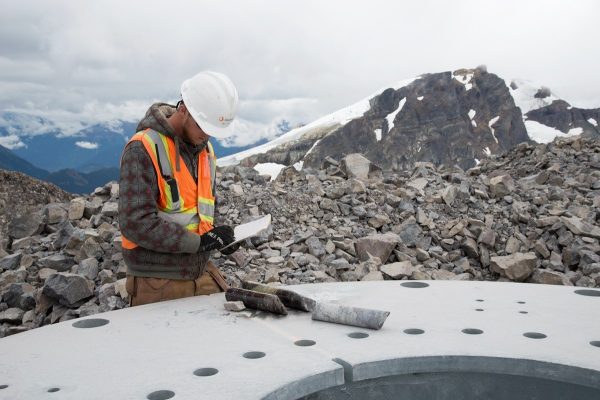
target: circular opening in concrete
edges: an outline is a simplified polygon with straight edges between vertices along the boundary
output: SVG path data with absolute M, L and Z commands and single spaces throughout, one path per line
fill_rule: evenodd
M 253 352 L 248 352 L 243 354 L 243 357 L 249 359 L 257 359 L 265 357 L 266 354 L 263 352 L 255 351 L 251 351 Z
M 596 376 L 582 376 L 580 368 L 563 365 L 519 359 L 500 359 L 472 357 L 442 357 L 416 365 L 426 366 L 414 371 L 409 370 L 400 375 L 386 375 L 386 363 L 382 364 L 376 371 L 382 375 L 377 378 L 354 381 L 350 379 L 341 385 L 331 387 L 304 397 L 293 397 L 298 400 L 331 400 L 354 399 L 384 400 L 393 399 L 429 399 L 436 398 L 470 400 L 489 398 L 506 400 L 511 399 L 536 399 L 553 400 L 576 399 L 600 399 L 600 389 L 597 385 Z M 439 372 L 440 366 L 444 366 L 449 372 Z M 426 368 L 431 368 L 436 372 L 428 372 Z
M 147 399 L 150 400 L 166 400 L 174 397 L 175 395 L 176 394 L 172 391 L 168 390 L 160 390 L 151 393 L 147 395 Z
M 312 346 L 316 344 L 316 342 L 312 340 L 299 340 L 293 343 L 297 346 L 305 347 Z
M 0 385 L 0 389 L 6 389 L 8 386 L 9 385 Z
M 403 282 L 405 283 L 401 283 L 401 286 L 409 288 L 424 288 L 429 286 L 429 284 L 422 282 Z
M 477 308 L 479 309 L 474 309 L 479 312 L 481 312 L 485 310 L 483 309 Z
M 474 328 L 467 328 L 462 330 L 462 332 L 466 334 L 475 335 L 482 334 L 483 332 L 482 330 Z
M 412 328 L 408 329 L 406 329 L 405 328 L 404 333 L 412 335 L 419 335 L 424 333 L 424 330 L 420 329 Z
M 522 335 L 528 338 L 537 339 L 543 339 L 547 337 L 547 335 L 541 333 L 535 332 L 527 332 Z
M 196 370 L 192 373 L 197 376 L 206 377 L 215 375 L 219 372 L 218 369 L 212 368 L 201 368 Z
M 369 337 L 369 334 L 362 332 L 351 332 L 353 333 L 349 333 L 347 336 L 354 339 L 361 339 Z
M 517 301 L 518 304 L 526 304 L 526 302 L 524 301 Z
M 591 345 L 596 347 L 600 347 L 600 341 L 591 341 L 590 343 Z
M 60 389 L 58 388 L 51 388 L 47 390 L 49 391 L 47 392 L 52 393 L 60 391 Z
M 108 320 L 99 318 L 94 318 L 90 319 L 80 320 L 73 323 L 72 326 L 76 328 L 94 328 L 102 326 L 108 324 L 109 322 Z
M 528 314 L 528 312 L 526 311 L 519 311 L 520 314 Z
M 484 299 L 476 299 L 477 302 L 484 302 Z
M 585 296 L 600 297 L 600 291 L 598 290 L 582 289 L 584 290 L 575 290 L 575 293 L 581 295 Z

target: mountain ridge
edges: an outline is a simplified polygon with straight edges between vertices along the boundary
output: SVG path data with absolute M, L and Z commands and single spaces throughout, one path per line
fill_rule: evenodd
M 556 97 L 546 87 L 536 87 L 522 80 L 505 81 L 482 66 L 474 69 L 463 69 L 423 75 L 401 82 L 298 129 L 294 129 L 281 137 L 257 148 L 221 159 L 218 164 L 224 166 L 237 164 L 251 166 L 276 163 L 285 166 L 295 165 L 299 169 L 307 167 L 317 169 L 327 156 L 337 157 L 354 152 L 363 153 L 370 159 L 384 167 L 394 169 L 409 168 L 419 161 L 457 165 L 466 170 L 487 157 L 505 152 L 520 142 L 531 140 L 545 144 L 557 136 L 583 134 L 600 134 L 596 123 L 600 118 L 600 109 L 579 109 Z

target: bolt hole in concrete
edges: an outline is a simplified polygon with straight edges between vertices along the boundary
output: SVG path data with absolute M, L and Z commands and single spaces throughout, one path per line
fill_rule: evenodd
M 305 347 L 312 346 L 316 344 L 316 342 L 312 340 L 299 340 L 293 343 L 297 346 Z
M 215 375 L 219 372 L 217 369 L 213 368 L 201 368 L 194 371 L 194 375 L 202 377 L 206 377 Z
M 467 328 L 462 330 L 463 333 L 471 335 L 475 335 L 482 334 L 483 332 L 482 330 L 474 328 Z
M 173 398 L 176 394 L 172 391 L 168 390 L 160 390 L 151 393 L 147 395 L 147 399 L 150 400 L 165 400 Z
M 596 347 L 600 347 L 600 341 L 591 341 L 590 343 L 591 345 Z
M 586 289 L 582 290 L 576 290 L 574 293 L 585 296 L 600 297 L 600 291 L 598 290 L 593 290 Z
M 361 339 L 369 337 L 369 334 L 362 332 L 351 332 L 353 333 L 349 333 L 347 336 L 354 339 Z
M 77 328 L 94 328 L 102 326 L 108 324 L 109 322 L 108 320 L 99 318 L 94 318 L 92 319 L 88 319 L 77 321 L 71 325 L 74 327 Z
M 526 311 L 519 311 L 520 314 L 528 314 L 528 312 Z
M 248 352 L 243 354 L 243 357 L 249 359 L 257 359 L 265 357 L 266 354 L 263 352 L 255 351 L 251 351 L 253 352 Z
M 478 309 L 480 308 L 477 309 L 475 310 L 480 312 L 485 310 L 483 309 Z
M 424 333 L 424 330 L 420 329 L 411 328 L 409 329 L 404 330 L 404 333 L 412 335 L 419 335 Z
M 482 299 L 478 299 L 475 301 L 480 302 L 484 302 L 484 300 Z
M 527 332 L 522 335 L 528 338 L 537 339 L 543 339 L 547 337 L 547 335 L 541 333 L 535 332 Z
M 424 288 L 429 286 L 429 284 L 422 282 L 403 282 L 405 283 L 401 283 L 401 286 L 409 288 Z
M 58 388 L 51 388 L 47 390 L 49 391 L 47 392 L 52 393 L 60 391 L 60 389 Z
M 9 385 L 0 385 L 0 389 L 6 389 L 8 386 Z

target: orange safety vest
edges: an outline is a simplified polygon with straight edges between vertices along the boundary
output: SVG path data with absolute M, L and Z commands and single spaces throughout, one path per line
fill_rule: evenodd
M 211 143 L 207 141 L 207 147 L 198 154 L 198 178 L 196 182 L 184 163 L 178 172 L 175 167 L 176 159 L 175 141 L 171 138 L 151 129 L 146 129 L 135 134 L 129 141 L 141 141 L 152 160 L 156 172 L 160 194 L 158 201 L 158 211 L 159 217 L 183 226 L 188 230 L 201 234 L 213 229 L 215 196 L 216 159 Z M 126 249 L 132 249 L 139 246 L 122 235 L 122 247 Z

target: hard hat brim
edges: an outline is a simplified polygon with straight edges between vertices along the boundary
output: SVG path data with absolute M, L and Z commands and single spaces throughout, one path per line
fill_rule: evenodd
M 206 121 L 199 119 L 201 118 L 195 118 L 193 114 L 192 117 L 204 132 L 208 135 L 219 139 L 223 139 L 232 136 L 234 128 L 235 121 L 232 121 L 229 125 L 225 127 L 221 127 L 213 125 Z

